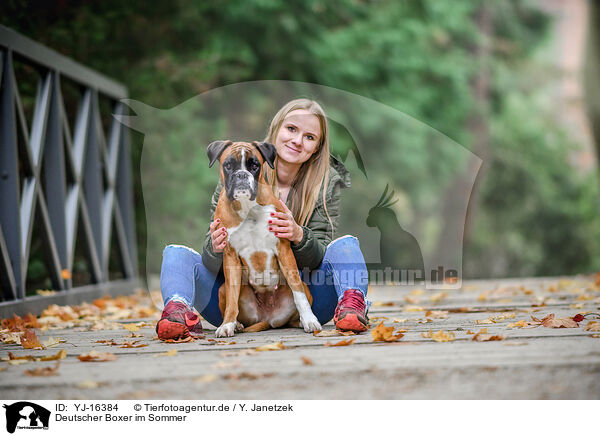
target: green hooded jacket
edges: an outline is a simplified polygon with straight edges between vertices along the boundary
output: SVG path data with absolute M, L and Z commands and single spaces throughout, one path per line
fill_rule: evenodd
M 329 178 L 326 195 L 327 210 L 333 224 L 333 229 L 327 217 L 322 198 L 322 186 L 312 215 L 307 225 L 303 227 L 303 239 L 297 244 L 291 242 L 291 247 L 295 256 L 298 268 L 303 271 L 304 267 L 314 271 L 321 263 L 327 246 L 335 236 L 339 220 L 341 196 L 341 188 L 350 187 L 350 174 L 343 164 L 331 155 L 330 160 Z M 211 271 L 216 274 L 221 268 L 223 260 L 223 253 L 213 253 L 210 230 L 206 234 L 202 255 L 203 264 Z M 214 214 L 223 185 L 220 179 L 211 199 L 211 223 L 214 218 Z

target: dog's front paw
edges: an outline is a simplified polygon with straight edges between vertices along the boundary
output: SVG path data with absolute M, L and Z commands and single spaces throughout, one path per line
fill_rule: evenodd
M 216 330 L 215 335 L 217 337 L 230 337 L 234 336 L 235 331 L 237 322 L 230 322 L 228 323 L 224 323 Z
M 311 313 L 309 314 L 304 315 L 306 316 L 301 316 L 300 320 L 301 324 L 303 327 L 305 332 L 310 333 L 316 331 L 321 330 L 322 328 L 315 315 Z

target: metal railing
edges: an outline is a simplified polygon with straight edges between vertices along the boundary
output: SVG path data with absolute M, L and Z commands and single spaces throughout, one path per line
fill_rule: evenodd
M 127 88 L 5 27 L 0 27 L 0 316 L 39 310 L 52 302 L 73 303 L 97 294 L 127 290 L 139 285 L 136 254 L 133 198 L 128 129 L 111 116 L 100 112 L 100 100 L 109 102 L 110 114 L 124 114 L 125 108 L 118 100 L 127 97 Z M 44 262 L 51 287 L 58 292 L 51 297 L 27 296 L 26 285 L 34 225 L 43 238 Z M 20 77 L 15 74 L 15 64 L 24 65 L 37 73 L 37 91 L 30 98 L 32 113 L 28 124 L 18 85 Z M 73 270 L 77 243 L 84 247 L 89 279 L 86 286 L 73 286 Z M 76 107 L 66 107 L 61 80 L 77 87 Z M 109 256 L 117 250 L 121 279 L 117 281 L 109 279 Z M 111 252 L 111 239 L 116 243 Z M 70 121 L 68 113 L 74 114 Z

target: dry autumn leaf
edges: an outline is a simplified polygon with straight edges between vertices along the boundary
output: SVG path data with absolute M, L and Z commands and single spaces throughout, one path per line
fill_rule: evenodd
M 504 340 L 505 336 L 488 334 L 487 332 L 487 328 L 483 328 L 477 333 L 473 336 L 472 340 L 480 342 L 485 341 L 493 341 Z
M 405 312 L 417 312 L 424 311 L 427 310 L 423 307 L 419 306 L 408 305 L 403 308 L 404 313 Z
M 77 384 L 77 388 L 78 387 L 82 389 L 95 389 L 99 387 L 100 385 L 100 383 L 92 380 L 83 380 Z
M 67 269 L 63 269 L 61 272 L 61 278 L 62 276 L 63 280 L 67 280 L 71 279 L 72 275 L 70 271 Z
M 314 364 L 312 360 L 307 357 L 303 356 L 300 356 L 303 363 L 305 365 L 309 366 Z
M 176 355 L 177 354 L 177 350 L 176 349 L 172 349 L 167 352 L 157 354 L 156 356 L 165 357 L 171 357 Z
M 21 344 L 23 348 L 30 349 L 44 349 L 44 347 L 39 341 L 34 331 L 28 328 L 21 336 Z
M 575 328 L 579 327 L 579 324 L 571 318 L 555 318 L 555 314 L 549 314 L 544 318 L 540 320 L 532 316 L 532 318 L 535 322 L 539 322 L 542 326 L 550 328 Z
M 57 372 L 59 368 L 60 362 L 56 362 L 55 366 L 53 367 L 44 367 L 27 370 L 24 371 L 24 374 L 28 376 L 53 376 L 58 375 Z
M 171 339 L 161 340 L 162 342 L 169 343 L 182 343 L 193 342 L 195 341 L 194 337 L 190 336 L 186 336 L 188 337 L 177 339 Z
M 430 331 L 426 333 L 422 333 L 422 337 L 427 338 L 429 338 L 437 342 L 447 342 L 454 341 L 455 337 L 454 333 L 452 332 L 445 332 L 441 330 L 437 332 L 432 332 L 430 329 Z
M 426 292 L 422 289 L 416 289 L 412 291 L 411 290 L 410 295 L 417 296 L 423 295 Z
M 425 317 L 435 319 L 444 319 L 448 318 L 448 311 L 440 310 L 430 310 L 425 313 Z
M 78 356 L 78 359 L 83 362 L 92 362 L 90 361 L 96 362 L 113 361 L 117 359 L 117 356 L 109 352 L 105 353 L 100 353 L 95 350 L 93 350 L 88 353 L 85 353 Z
M 318 337 L 324 337 L 343 336 L 349 336 L 356 335 L 356 333 L 352 331 L 344 331 L 333 329 L 331 330 L 322 330 L 313 332 L 313 336 Z
M 66 342 L 67 341 L 58 337 L 51 337 L 41 342 L 43 343 L 42 344 L 45 348 L 49 348 Z
M 194 380 L 195 382 L 200 383 L 210 383 L 215 381 L 219 377 L 215 374 L 205 374 L 205 375 L 198 377 L 195 379 Z
M 439 292 L 437 293 L 432 295 L 428 298 L 434 303 L 436 303 L 442 300 L 443 299 L 447 298 L 448 294 L 445 292 Z
M 330 347 L 339 346 L 347 346 L 352 344 L 355 342 L 355 338 L 352 339 L 342 340 L 338 342 L 334 343 L 327 342 L 323 345 L 326 346 Z
M 272 343 L 261 346 L 260 346 L 254 349 L 257 351 L 269 351 L 286 349 L 287 347 L 284 346 L 282 342 L 278 342 L 276 343 Z
M 591 321 L 586 325 L 585 330 L 586 331 L 600 332 L 600 323 L 599 323 L 595 321 Z
M 508 324 L 507 328 L 515 328 L 513 327 L 523 328 L 528 326 L 532 324 L 528 321 L 522 320 L 516 322 Z
M 140 328 L 140 326 L 135 324 L 121 324 L 122 327 L 127 330 L 131 332 L 137 332 Z
M 394 327 L 385 327 L 382 321 L 381 323 L 371 330 L 371 334 L 374 342 L 392 342 L 397 341 L 404 336 L 401 332 L 394 335 Z

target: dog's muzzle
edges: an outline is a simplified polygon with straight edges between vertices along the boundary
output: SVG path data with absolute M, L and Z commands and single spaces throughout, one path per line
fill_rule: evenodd
M 255 197 L 254 188 L 254 179 L 251 173 L 245 170 L 237 170 L 233 175 L 232 181 L 234 185 L 233 190 L 233 197 L 238 200 L 242 198 L 246 198 L 251 199 Z

